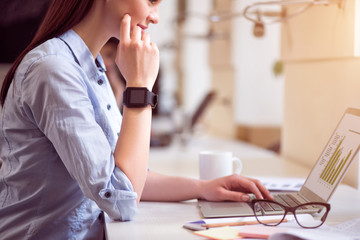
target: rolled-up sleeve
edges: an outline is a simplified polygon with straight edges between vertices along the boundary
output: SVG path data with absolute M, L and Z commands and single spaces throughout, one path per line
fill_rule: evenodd
M 115 220 L 127 221 L 132 219 L 137 212 L 137 205 L 136 201 L 137 195 L 134 191 L 129 179 L 127 177 L 118 167 L 115 167 L 114 173 L 111 177 L 110 185 L 106 188 L 102 189 L 99 193 L 100 197 L 106 201 L 111 201 L 115 203 L 110 205 L 114 208 L 107 212 L 110 217 Z M 120 217 L 116 214 L 112 215 L 113 212 L 120 212 Z M 103 207 L 106 208 L 106 206 Z
M 105 133 L 112 130 L 103 119 L 102 111 L 107 111 L 106 106 L 103 110 L 96 97 L 95 90 L 90 86 L 86 75 L 77 64 L 59 56 L 54 55 L 45 57 L 35 62 L 33 68 L 25 78 L 22 84 L 22 102 L 24 110 L 37 127 L 44 133 L 44 137 L 48 138 L 52 144 L 54 149 L 65 166 L 70 175 L 78 184 L 81 190 L 86 197 L 92 200 L 113 219 L 124 221 L 131 220 L 137 211 L 136 194 L 129 179 L 115 164 L 113 153 L 114 149 Z

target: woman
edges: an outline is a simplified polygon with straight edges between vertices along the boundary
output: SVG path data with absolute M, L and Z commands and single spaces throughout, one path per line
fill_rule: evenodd
M 124 221 L 131 220 L 136 212 L 139 200 L 170 201 L 179 201 L 196 198 L 218 201 L 226 200 L 245 201 L 249 199 L 248 193 L 252 192 L 259 198 L 271 198 L 270 194 L 258 181 L 234 175 L 210 181 L 164 176 L 147 170 L 148 163 L 151 117 L 151 109 L 149 105 L 137 108 L 125 106 L 121 117 L 108 81 L 99 51 L 109 38 L 114 37 L 119 39 L 116 62 L 126 81 L 126 87 L 152 89 L 159 67 L 159 54 L 156 46 L 145 31 L 150 23 L 156 24 L 159 20 L 158 9 L 160 1 L 144 0 L 54 0 L 35 38 L 19 57 L 7 75 L 1 90 L 1 102 L 3 106 L 0 127 L 0 156 L 4 161 L 0 174 L 0 231 L 2 239 L 103 239 L 103 210 L 113 219 Z

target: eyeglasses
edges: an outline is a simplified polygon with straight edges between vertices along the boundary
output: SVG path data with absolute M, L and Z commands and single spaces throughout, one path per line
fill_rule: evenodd
M 306 228 L 316 228 L 321 226 L 325 221 L 330 210 L 330 204 L 326 203 L 318 202 L 311 202 L 303 204 L 293 207 L 284 206 L 283 204 L 270 200 L 265 200 L 255 199 L 250 202 L 256 218 L 258 222 L 264 225 L 269 226 L 276 226 L 280 224 L 285 218 L 285 217 L 289 212 L 293 214 L 296 221 L 301 227 Z M 264 220 L 261 216 L 269 216 L 269 211 L 273 212 L 272 215 L 279 215 L 283 217 L 273 221 L 269 222 L 268 220 Z M 310 211 L 313 217 L 311 218 L 305 218 L 299 215 L 304 214 L 304 210 L 308 212 Z

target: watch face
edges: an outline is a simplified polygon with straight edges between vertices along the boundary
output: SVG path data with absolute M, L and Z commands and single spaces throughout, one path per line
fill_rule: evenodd
M 129 99 L 132 104 L 145 104 L 146 101 L 145 96 L 146 98 L 146 93 L 145 93 L 144 89 L 132 89 L 130 92 L 130 94 Z
M 143 87 L 135 88 L 137 87 L 129 87 L 124 91 L 123 98 L 123 104 L 128 107 L 133 108 L 139 108 L 148 106 L 150 104 L 153 108 L 156 106 L 157 102 L 157 95 L 149 91 L 147 88 Z

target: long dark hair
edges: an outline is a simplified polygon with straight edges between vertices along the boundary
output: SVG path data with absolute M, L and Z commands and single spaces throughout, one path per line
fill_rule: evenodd
M 73 27 L 81 21 L 87 14 L 91 8 L 93 4 L 94 0 L 53 0 L 35 36 L 31 42 L 21 53 L 14 62 L 12 66 L 5 77 L 1 90 L 0 97 L 0 102 L 3 107 L 7 94 L 11 83 L 14 77 L 17 68 L 27 53 L 33 49 L 46 41 L 51 38 L 56 37 L 64 33 Z

